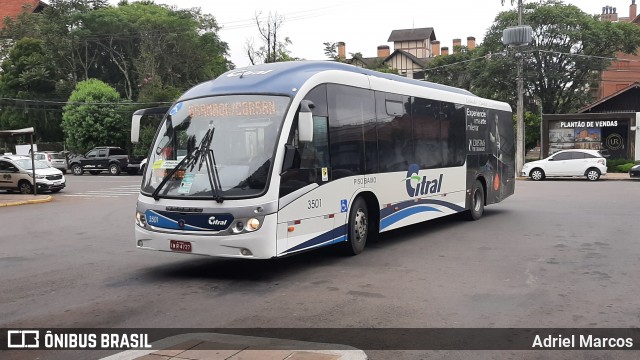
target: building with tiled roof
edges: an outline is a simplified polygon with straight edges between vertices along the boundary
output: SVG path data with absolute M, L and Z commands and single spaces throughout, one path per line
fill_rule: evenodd
M 640 82 L 640 52 L 637 54 L 631 54 L 619 53 L 615 55 L 618 60 L 612 62 L 610 66 L 606 70 L 602 72 L 599 87 L 593 90 L 593 96 L 597 99 L 603 99 L 628 87 L 636 82 Z M 620 21 L 633 23 L 640 26 L 640 14 L 638 16 L 636 0 L 632 0 L 629 9 L 629 17 L 619 17 L 616 8 L 609 6 L 602 7 L 601 21 Z
M 345 42 L 338 43 L 338 57 L 344 61 L 356 66 L 371 68 L 375 68 L 383 64 L 392 69 L 395 69 L 400 75 L 416 79 L 424 79 L 424 67 L 437 56 L 449 54 L 449 47 L 440 47 L 440 41 L 436 40 L 434 28 L 424 28 L 393 30 L 388 39 L 389 42 L 393 42 L 393 52 L 391 52 L 390 47 L 386 45 L 378 46 L 376 57 L 364 57 L 359 54 L 355 54 L 351 59 L 346 59 Z M 461 39 L 453 39 L 453 52 L 459 51 L 462 47 Z M 467 48 L 471 49 L 475 48 L 475 37 L 467 37 Z
M 0 6 L 0 29 L 4 28 L 5 19 L 10 18 L 15 19 L 21 14 L 25 12 L 38 13 L 42 11 L 48 5 L 42 1 L 38 0 L 2 0 L 2 4 Z

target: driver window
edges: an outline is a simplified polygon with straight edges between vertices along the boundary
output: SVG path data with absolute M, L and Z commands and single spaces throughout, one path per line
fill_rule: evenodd
M 89 154 L 88 152 L 86 157 L 88 158 L 95 157 L 96 157 L 97 151 L 95 150 L 90 151 Z
M 326 85 L 320 85 L 312 90 L 305 96 L 305 100 L 309 100 L 313 102 L 315 106 L 312 110 L 314 133 L 312 142 L 300 142 L 298 137 L 297 124 L 297 116 L 294 122 L 287 143 L 295 148 L 295 154 L 293 167 L 285 171 L 281 176 L 280 197 L 284 196 L 303 187 L 313 183 L 320 184 L 329 180 L 330 175 L 328 122 L 327 105 Z
M 98 153 L 98 157 L 106 157 L 107 155 L 107 150 L 99 150 Z

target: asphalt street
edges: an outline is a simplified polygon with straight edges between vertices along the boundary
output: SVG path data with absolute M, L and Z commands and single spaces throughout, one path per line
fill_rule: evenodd
M 260 261 L 234 260 L 136 250 L 133 235 L 135 205 L 141 176 L 67 176 L 68 186 L 49 203 L 0 208 L 0 290 L 0 328 L 24 327 L 149 327 L 213 328 L 217 327 L 420 328 L 514 327 L 619 328 L 637 327 L 640 323 L 640 246 L 638 242 L 638 219 L 640 204 L 640 183 L 631 181 L 552 180 L 543 182 L 517 181 L 516 194 L 500 204 L 489 206 L 480 221 L 470 222 L 454 216 L 382 234 L 380 241 L 369 244 L 363 253 L 355 257 L 343 257 L 331 247 L 282 259 Z M 371 359 L 504 359 L 572 358 L 591 359 L 636 359 L 638 352 L 534 351 L 366 351 Z M 115 352 L 31 352 L 10 352 L 11 358 L 72 359 L 98 358 Z

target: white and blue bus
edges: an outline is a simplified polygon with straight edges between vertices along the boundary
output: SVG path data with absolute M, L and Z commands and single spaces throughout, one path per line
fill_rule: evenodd
M 144 249 L 250 259 L 262 259 L 285 256 L 333 244 L 350 254 L 360 254 L 367 242 L 382 232 L 464 211 L 472 219 L 480 218 L 486 205 L 499 202 L 514 193 L 515 178 L 513 121 L 510 105 L 482 98 L 464 90 L 368 70 L 340 63 L 317 61 L 266 64 L 233 70 L 190 89 L 169 108 L 159 127 L 150 151 L 137 203 L 135 233 L 137 248 Z M 132 123 L 132 139 L 137 138 L 141 117 L 158 109 L 145 109 L 135 112 Z

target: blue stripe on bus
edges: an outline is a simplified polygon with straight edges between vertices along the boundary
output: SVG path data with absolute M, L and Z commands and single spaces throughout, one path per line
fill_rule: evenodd
M 460 212 L 465 210 L 465 208 L 449 202 L 441 200 L 427 199 L 413 199 L 394 204 L 393 204 L 380 210 L 380 215 L 381 219 L 386 217 L 401 210 L 417 205 L 424 205 L 426 204 L 443 206 L 455 211 Z
M 292 252 L 306 249 L 316 247 L 324 246 L 340 242 L 346 241 L 347 239 L 346 232 L 347 226 L 346 224 L 339 227 L 317 236 L 311 239 L 291 248 L 282 253 L 288 253 Z
M 412 215 L 423 212 L 442 212 L 442 211 L 433 207 L 424 205 L 418 205 L 411 207 L 400 210 L 386 217 L 381 219 L 380 224 L 380 230 L 384 229 L 399 221 L 404 219 Z
M 178 221 L 165 216 L 155 211 L 151 210 L 147 210 L 145 216 L 146 222 L 152 226 L 169 229 L 184 230 L 200 231 L 205 230 L 209 230 L 202 228 L 186 224 L 182 228 L 178 225 Z M 150 213 L 158 217 L 158 222 L 150 222 L 149 216 Z

